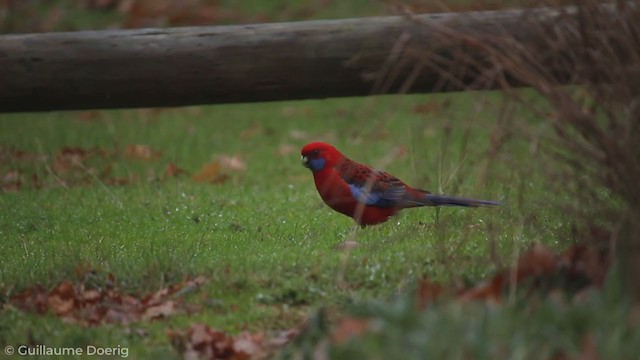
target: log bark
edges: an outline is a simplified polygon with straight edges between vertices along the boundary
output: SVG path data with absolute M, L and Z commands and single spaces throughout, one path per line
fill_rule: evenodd
M 477 66 L 478 57 L 471 40 L 479 35 L 497 37 L 508 34 L 524 44 L 535 44 L 542 34 L 528 30 L 521 21 L 532 14 L 519 11 L 481 12 L 382 17 L 336 20 L 225 26 L 6 35 L 0 36 L 0 112 L 42 111 L 51 110 L 177 106 L 199 104 L 230 103 L 354 96 L 388 93 L 424 92 L 495 88 L 499 85 L 487 70 Z M 558 22 L 560 14 L 552 10 L 539 10 L 536 16 Z

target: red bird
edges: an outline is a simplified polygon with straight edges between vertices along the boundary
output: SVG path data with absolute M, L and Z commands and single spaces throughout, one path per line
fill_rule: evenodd
M 301 152 L 303 165 L 312 171 L 316 188 L 324 202 L 334 210 L 353 218 L 359 225 L 363 226 L 379 224 L 388 220 L 402 209 L 423 206 L 458 206 L 473 207 L 502 205 L 498 202 L 432 194 L 430 192 L 413 188 L 394 176 L 384 171 L 377 171 L 366 165 L 352 161 L 330 144 L 319 142 L 313 142 L 304 146 Z

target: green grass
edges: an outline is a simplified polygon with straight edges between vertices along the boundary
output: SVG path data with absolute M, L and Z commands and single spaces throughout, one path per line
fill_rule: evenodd
M 0 195 L 0 254 L 0 287 L 5 298 L 35 283 L 50 287 L 65 279 L 77 279 L 76 269 L 96 269 L 99 279 L 112 272 L 125 290 L 139 294 L 153 291 L 191 275 L 206 275 L 209 283 L 187 300 L 204 306 L 195 317 L 178 316 L 161 321 L 136 323 L 130 327 L 146 329 L 148 336 L 130 335 L 126 328 L 112 325 L 86 330 L 51 317 L 42 318 L 10 309 L 0 312 L 0 342 L 7 344 L 25 343 L 30 336 L 52 345 L 126 344 L 137 357 L 151 356 L 156 351 L 167 355 L 167 327 L 183 328 L 195 320 L 228 331 L 282 329 L 298 325 L 311 309 L 321 306 L 340 306 L 369 299 L 382 299 L 408 287 L 416 277 L 427 276 L 444 281 L 454 279 L 477 280 L 491 273 L 497 265 L 510 263 L 512 252 L 538 240 L 552 245 L 566 238 L 568 224 L 553 206 L 544 186 L 542 164 L 535 164 L 530 145 L 520 136 L 494 151 L 490 139 L 503 130 L 495 113 L 502 101 L 498 93 L 389 97 L 220 106 L 153 111 L 143 110 L 97 112 L 88 122 L 75 112 L 2 115 L 0 119 L 0 144 L 52 156 L 64 145 L 120 151 L 130 144 L 147 144 L 163 153 L 160 159 L 147 162 L 120 157 L 113 165 L 114 173 L 139 176 L 139 182 L 118 188 L 95 181 L 89 186 L 28 190 Z M 424 208 L 408 210 L 384 225 L 356 230 L 353 220 L 327 209 L 315 191 L 310 173 L 300 165 L 298 151 L 282 157 L 277 150 L 284 143 L 299 148 L 309 140 L 328 139 L 353 159 L 381 166 L 414 185 L 434 191 L 501 200 L 508 205 L 497 209 Z M 193 173 L 220 154 L 239 154 L 247 162 L 247 172 L 234 173 L 225 184 L 195 183 L 189 176 L 162 180 L 163 169 L 170 160 Z M 11 158 L 2 164 L 2 172 L 17 168 L 36 172 L 45 180 L 52 177 L 43 164 L 28 164 Z M 349 238 L 359 242 L 359 246 L 348 254 L 335 247 Z M 407 155 L 388 162 L 388 157 L 400 145 Z M 418 105 L 428 103 L 437 111 L 414 112 Z M 241 136 L 246 129 L 254 129 L 254 136 Z
M 0 115 L 0 145 L 47 155 L 46 162 L 0 157 L 0 181 L 12 169 L 55 184 L 50 167 L 58 150 L 65 146 L 103 149 L 117 154 L 111 165 L 113 176 L 138 178 L 135 183 L 117 188 L 96 180 L 85 186 L 57 187 L 0 194 L 0 345 L 45 344 L 50 347 L 119 346 L 128 348 L 131 359 L 181 358 L 166 336 L 169 329 L 183 329 L 198 321 L 228 332 L 280 330 L 298 326 L 311 315 L 309 329 L 284 356 L 321 346 L 328 332 L 317 309 L 336 315 L 357 314 L 373 317 L 378 330 L 328 351 L 332 358 L 368 358 L 539 359 L 564 354 L 579 358 L 587 338 L 591 338 L 600 358 L 637 359 L 639 339 L 630 304 L 620 303 L 613 287 L 575 304 L 555 298 L 527 298 L 497 306 L 443 301 L 425 311 L 415 311 L 411 293 L 415 280 L 424 276 L 443 282 L 476 282 L 513 261 L 519 252 L 535 241 L 560 249 L 570 243 L 573 220 L 563 207 L 574 202 L 550 176 L 558 166 L 541 152 L 551 135 L 547 122 L 533 118 L 526 109 L 512 109 L 497 92 L 366 98 L 215 106 L 160 110 L 134 110 Z M 310 173 L 300 164 L 298 151 L 281 156 L 277 149 L 283 144 L 297 148 L 316 138 L 331 142 L 353 159 L 382 167 L 413 185 L 437 192 L 505 201 L 506 206 L 496 209 L 425 208 L 408 210 L 382 226 L 358 229 L 352 220 L 328 209 L 317 196 Z M 40 316 L 18 310 L 6 302 L 13 294 L 37 284 L 50 288 L 64 280 L 80 281 L 78 274 L 95 269 L 94 287 L 105 285 L 109 273 L 114 274 L 121 288 L 135 295 L 148 294 L 190 276 L 205 275 L 207 284 L 184 298 L 202 309 L 196 313 L 157 320 L 86 328 L 66 323 L 52 315 Z M 254 21 L 280 21 L 392 14 L 388 3 L 367 1 L 344 2 L 273 0 L 218 3 L 222 16 L 211 24 Z M 30 2 L 0 16 L 1 32 L 96 29 L 122 25 L 131 14 L 93 10 L 62 1 Z M 247 172 L 233 173 L 225 184 L 199 184 L 188 177 L 164 179 L 164 167 L 171 161 L 192 173 L 221 154 L 239 154 L 248 166 Z M 128 144 L 145 144 L 163 152 L 156 161 L 134 161 L 121 154 Z M 478 1 L 445 1 L 454 8 L 475 7 Z M 336 248 L 346 240 L 355 240 L 360 246 L 348 252 Z M 392 157 L 400 147 L 406 156 Z M 160 22 L 172 23 L 159 14 Z

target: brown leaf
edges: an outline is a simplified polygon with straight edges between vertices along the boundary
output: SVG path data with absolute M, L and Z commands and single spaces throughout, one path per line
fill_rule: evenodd
M 151 306 L 152 305 L 156 305 L 162 303 L 165 298 L 171 293 L 171 289 L 168 287 L 166 287 L 159 290 L 152 294 L 146 296 L 142 301 L 143 304 Z
M 246 171 L 247 167 L 246 163 L 241 159 L 239 155 L 227 156 L 229 155 L 219 155 L 218 161 L 222 169 L 224 169 L 238 172 L 242 172 Z
M 510 269 L 498 273 L 493 278 L 478 285 L 470 289 L 463 290 L 459 295 L 460 300 L 487 300 L 499 302 L 503 293 L 507 286 L 517 286 L 517 284 L 528 278 L 552 275 L 556 269 L 558 264 L 558 258 L 550 249 L 543 245 L 536 243 L 531 249 L 520 256 L 516 265 Z
M 425 114 L 437 113 L 441 111 L 442 109 L 442 103 L 435 101 L 432 100 L 427 102 L 419 104 L 415 106 L 414 105 L 413 111 L 414 113 Z
M 11 170 L 5 174 L 2 178 L 2 182 L 1 184 L 3 192 L 16 192 L 20 190 L 22 182 L 21 183 L 20 173 L 16 170 Z
M 165 175 L 168 177 L 175 177 L 184 174 L 186 174 L 186 171 L 178 167 L 174 162 L 170 162 L 167 166 L 165 170 Z
M 516 273 L 517 271 L 516 281 L 521 281 L 523 278 L 531 276 L 548 275 L 553 273 L 557 267 L 558 263 L 558 257 L 547 247 L 539 243 L 535 243 L 531 249 L 520 256 L 517 264 Z
M 439 297 L 444 293 L 444 288 L 442 285 L 435 283 L 428 279 L 422 278 L 418 286 L 417 297 L 417 304 L 419 309 L 424 309 L 431 304 Z
M 254 122 L 247 128 L 243 130 L 240 134 L 240 138 L 243 139 L 247 139 L 252 138 L 259 134 L 263 132 L 262 126 L 258 122 Z
M 191 325 L 187 331 L 169 331 L 168 336 L 172 345 L 180 352 L 182 353 L 185 359 L 215 359 L 254 360 L 267 358 L 272 350 L 283 345 L 294 336 L 291 332 L 285 332 L 282 337 L 287 339 L 282 340 L 276 345 L 268 340 L 264 333 L 254 333 L 244 332 L 234 337 L 228 335 L 218 330 L 211 328 L 207 325 L 195 323 Z
M 235 355 L 235 351 L 233 347 L 233 338 L 218 330 L 212 329 L 205 325 L 199 324 L 194 324 L 189 330 L 187 349 L 185 356 L 191 352 L 196 354 L 200 357 L 205 357 L 211 359 L 230 359 Z
M 236 172 L 241 172 L 245 171 L 247 167 L 245 162 L 237 155 L 230 156 L 226 155 L 220 155 L 218 160 L 204 165 L 202 167 L 197 173 L 193 175 L 192 179 L 199 182 L 222 183 L 229 179 L 227 172 L 231 171 Z
M 126 147 L 125 153 L 129 158 L 139 160 L 152 160 L 157 158 L 161 156 L 161 151 L 153 150 L 150 146 L 141 144 L 131 144 Z
M 499 302 L 501 298 L 506 274 L 505 272 L 501 272 L 489 280 L 485 281 L 474 287 L 469 289 L 464 290 L 457 296 L 461 300 L 486 300 L 494 302 Z
M 98 302 L 102 300 L 103 294 L 99 291 L 95 289 L 85 290 L 81 295 L 80 300 L 85 304 L 93 304 Z
M 54 164 L 53 162 L 52 168 L 54 172 L 60 175 L 64 175 L 73 169 L 80 168 L 82 167 L 82 163 L 84 159 L 88 157 L 89 151 L 82 148 L 76 147 L 64 147 L 59 150 L 54 159 Z
M 19 162 L 24 162 L 28 163 L 37 162 L 43 162 L 46 160 L 46 156 L 42 154 L 29 152 L 26 151 L 0 145 L 0 164 L 6 163 Z
M 260 333 L 256 334 L 252 334 L 248 332 L 243 332 L 234 338 L 233 347 L 234 351 L 238 354 L 234 357 L 237 359 L 242 358 L 250 359 L 265 358 L 267 354 L 264 348 L 264 344 L 265 338 L 264 334 Z
M 203 165 L 201 169 L 197 173 L 192 176 L 193 180 L 200 182 L 219 183 L 223 183 L 228 179 L 228 175 L 220 173 L 220 164 L 216 161 L 210 163 Z
M 51 291 L 48 297 L 48 307 L 53 311 L 59 316 L 67 315 L 68 314 L 75 310 L 77 303 L 75 290 L 73 286 L 70 282 L 63 282 Z
M 278 335 L 273 338 L 269 340 L 269 344 L 273 347 L 281 347 L 285 345 L 299 335 L 300 331 L 301 330 L 295 329 L 289 329 L 287 330 L 281 331 Z
M 554 296 L 564 291 L 563 284 L 581 284 L 580 288 L 574 288 L 569 289 L 574 295 L 574 300 L 579 301 L 589 296 L 594 288 L 603 286 L 610 264 L 608 249 L 600 250 L 596 246 L 577 245 L 570 247 L 559 255 L 554 254 L 548 247 L 536 243 L 530 250 L 522 254 L 517 264 L 510 269 L 499 272 L 492 278 L 470 289 L 465 289 L 459 293 L 459 298 L 463 300 L 477 299 L 499 301 L 507 288 L 516 286 L 526 281 L 530 281 L 530 290 L 541 288 L 548 290 L 549 296 Z M 550 289 L 543 284 L 557 287 Z
M 45 314 L 48 309 L 48 292 L 44 287 L 37 285 L 32 288 L 27 289 L 11 297 L 10 301 L 13 305 L 22 310 L 27 311 L 35 312 L 39 314 Z
M 163 303 L 149 307 L 143 312 L 142 318 L 146 320 L 150 320 L 168 317 L 175 314 L 179 311 L 178 307 L 175 301 L 170 300 Z
M 50 291 L 38 286 L 26 290 L 11 297 L 10 302 L 19 309 L 44 314 L 51 311 L 64 320 L 84 325 L 99 325 L 105 323 L 129 323 L 134 321 L 159 319 L 186 312 L 191 313 L 199 308 L 184 303 L 178 299 L 166 299 L 184 288 L 192 291 L 205 282 L 205 278 L 201 276 L 178 283 L 161 289 L 154 293 L 142 297 L 143 301 L 133 295 L 122 294 L 116 286 L 115 278 L 110 274 L 109 280 L 114 288 L 104 289 L 85 289 L 82 283 L 75 285 L 67 281 L 61 283 Z
M 370 329 L 370 319 L 356 318 L 344 318 L 333 331 L 331 334 L 331 338 L 332 342 L 339 345 L 344 343 L 353 338 L 360 336 Z
M 182 283 L 178 289 L 177 287 L 173 295 L 175 298 L 180 297 L 197 289 L 201 286 L 206 282 L 206 277 L 202 276 L 199 276 L 193 279 L 189 280 Z
M 133 181 L 129 178 L 123 177 L 111 177 L 104 179 L 104 183 L 108 185 L 115 186 L 124 186 L 129 184 Z
M 139 315 L 134 311 L 129 310 L 125 311 L 116 307 L 108 307 L 103 315 L 98 320 L 97 324 L 104 323 L 111 323 L 128 324 L 139 319 Z

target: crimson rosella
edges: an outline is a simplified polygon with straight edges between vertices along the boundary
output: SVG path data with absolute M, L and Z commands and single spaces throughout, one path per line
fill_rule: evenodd
M 375 170 L 369 166 L 350 160 L 330 144 L 319 142 L 312 142 L 303 147 L 301 152 L 303 165 L 312 171 L 316 188 L 324 202 L 334 210 L 353 218 L 359 225 L 364 226 L 378 224 L 384 222 L 404 208 L 427 206 L 462 206 L 466 207 L 493 206 L 501 205 L 499 202 L 441 195 L 436 195 L 424 190 L 414 189 L 396 177 L 386 172 Z

